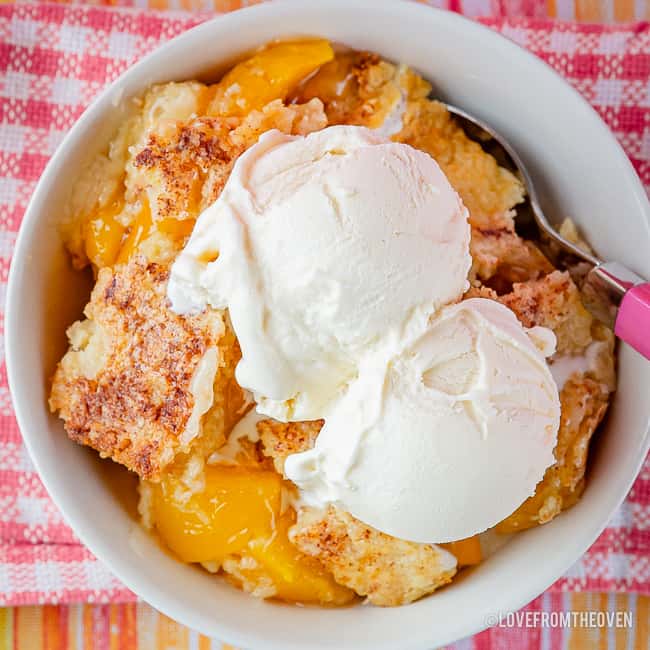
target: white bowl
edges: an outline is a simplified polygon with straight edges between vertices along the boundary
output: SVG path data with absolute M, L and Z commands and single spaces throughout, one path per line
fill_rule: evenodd
M 48 490 L 79 537 L 130 589 L 164 613 L 200 632 L 251 648 L 303 649 L 308 648 L 432 648 L 478 631 L 492 623 L 491 614 L 518 609 L 555 581 L 592 543 L 628 490 L 649 448 L 647 390 L 650 385 L 650 365 L 625 345 L 620 347 L 619 387 L 607 421 L 591 451 L 587 489 L 581 503 L 548 525 L 520 534 L 477 569 L 431 597 L 402 608 L 386 609 L 362 606 L 339 609 L 302 608 L 258 601 L 197 569 L 176 562 L 139 530 L 134 512 L 135 496 L 128 474 L 67 439 L 60 421 L 47 410 L 48 379 L 65 345 L 64 328 L 79 316 L 88 295 L 88 282 L 70 269 L 55 225 L 79 169 L 93 152 L 105 145 L 123 113 L 116 107 L 154 82 L 207 77 L 240 54 L 276 37 L 316 34 L 408 64 L 433 81 L 441 96 L 479 115 L 509 137 L 530 167 L 547 211 L 558 219 L 571 215 L 602 257 L 620 260 L 640 274 L 650 278 L 650 211 L 644 190 L 618 143 L 586 102 L 543 63 L 514 44 L 487 29 L 455 15 L 408 3 L 383 3 L 339 0 L 315 3 L 272 3 L 217 18 L 180 36 L 134 66 L 98 98 L 74 126 L 44 172 L 23 221 L 12 265 L 7 299 L 6 356 L 15 409 L 26 444 Z

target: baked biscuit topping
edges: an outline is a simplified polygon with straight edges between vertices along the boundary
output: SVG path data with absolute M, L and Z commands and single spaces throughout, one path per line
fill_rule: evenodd
M 384 534 L 362 523 L 343 510 L 330 506 L 324 511 L 307 508 L 299 509 L 296 523 L 289 532 L 289 539 L 303 552 L 318 559 L 332 574 L 337 582 L 350 588 L 373 604 L 383 606 L 394 606 L 414 601 L 449 583 L 456 572 L 456 560 L 448 551 L 436 546 L 405 541 Z
M 205 385 L 211 386 L 219 365 L 221 351 L 219 346 L 225 330 L 223 315 L 216 312 L 205 312 L 196 316 L 180 317 L 167 310 L 165 293 L 168 269 L 137 256 L 118 270 L 102 269 L 85 312 L 88 320 L 71 326 L 70 334 L 72 348 L 60 363 L 54 378 L 50 405 L 65 420 L 68 433 L 76 442 L 86 444 L 148 479 L 157 479 L 181 451 L 187 451 L 191 443 L 199 434 L 201 417 L 212 404 L 212 394 L 202 395 Z

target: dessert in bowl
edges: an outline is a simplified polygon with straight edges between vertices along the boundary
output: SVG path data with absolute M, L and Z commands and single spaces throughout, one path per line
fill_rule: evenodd
M 549 521 L 581 496 L 590 439 L 605 412 L 614 383 L 613 333 L 591 319 L 568 272 L 557 271 L 534 243 L 517 236 L 512 216 L 524 197 L 520 181 L 467 136 L 439 102 L 429 99 L 430 85 L 406 66 L 392 64 L 369 52 L 335 51 L 325 39 L 269 43 L 228 71 L 218 83 L 172 82 L 149 89 L 107 150 L 96 157 L 79 180 L 62 224 L 62 236 L 77 269 L 92 266 L 97 281 L 83 318 L 68 329 L 70 348 L 55 371 L 49 406 L 63 418 L 69 437 L 124 465 L 140 477 L 140 511 L 144 522 L 178 558 L 221 573 L 253 595 L 322 604 L 345 604 L 356 596 L 378 605 L 404 605 L 447 583 L 461 566 L 481 559 L 479 534 L 493 527 L 508 533 Z M 569 366 L 566 376 L 553 381 L 551 370 Z
M 511 212 L 523 198 L 520 183 L 460 130 L 441 105 L 428 99 L 429 85 L 413 71 L 365 51 L 334 52 L 323 39 L 273 43 L 227 72 L 217 84 L 177 81 L 146 89 L 134 111 L 76 181 L 57 224 L 78 268 L 91 263 L 98 278 L 84 319 L 69 329 L 71 347 L 55 371 L 50 402 L 73 438 L 126 465 L 140 476 L 140 511 L 145 523 L 179 559 L 200 564 L 259 596 L 333 605 L 363 597 L 378 605 L 408 604 L 449 582 L 463 565 L 478 563 L 481 543 L 474 535 L 494 525 L 506 533 L 549 521 L 581 495 L 588 442 L 606 408 L 613 388 L 613 337 L 589 317 L 569 276 L 556 270 L 535 244 L 516 235 Z M 470 575 L 421 603 L 433 601 L 479 577 L 481 565 Z M 552 367 L 569 369 L 557 387 L 545 359 L 555 348 Z

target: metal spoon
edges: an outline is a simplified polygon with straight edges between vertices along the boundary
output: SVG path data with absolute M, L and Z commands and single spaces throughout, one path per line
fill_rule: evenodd
M 536 228 L 538 236 L 556 266 L 567 269 L 580 287 L 585 305 L 593 315 L 612 329 L 618 337 L 629 344 L 644 356 L 650 360 L 650 284 L 634 273 L 617 262 L 606 262 L 565 239 L 552 226 L 541 208 L 532 178 L 518 154 L 503 136 L 481 120 L 450 104 L 445 105 L 470 138 L 477 141 L 496 158 L 498 162 L 518 175 L 526 190 L 528 212 L 533 215 L 527 224 L 525 220 L 526 210 L 517 209 L 516 223 L 518 232 L 532 225 Z

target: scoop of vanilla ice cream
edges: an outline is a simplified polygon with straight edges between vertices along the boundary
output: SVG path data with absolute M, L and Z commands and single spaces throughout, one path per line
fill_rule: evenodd
M 316 506 L 335 502 L 372 527 L 400 538 L 420 542 L 443 542 L 461 539 L 488 529 L 514 511 L 533 491 L 553 461 L 560 414 L 559 394 L 542 352 L 553 352 L 548 343 L 553 332 L 537 328 L 529 335 L 509 309 L 490 299 L 471 299 L 443 309 L 417 340 L 385 363 L 378 358 L 361 369 L 358 377 L 327 419 L 312 450 L 287 457 L 284 473 L 301 488 L 303 499 Z
M 190 240 L 173 266 L 167 292 L 176 311 L 184 312 L 211 307 L 227 308 L 243 354 L 236 373 L 238 383 L 254 393 L 258 411 L 281 420 L 304 420 L 324 417 L 331 403 L 357 374 L 359 363 L 382 339 L 399 337 L 420 312 L 428 314 L 458 297 L 466 288 L 470 263 L 467 211 L 435 161 L 427 154 L 404 144 L 393 143 L 362 127 L 336 126 L 302 137 L 270 131 L 239 158 L 219 199 L 199 216 Z

